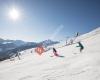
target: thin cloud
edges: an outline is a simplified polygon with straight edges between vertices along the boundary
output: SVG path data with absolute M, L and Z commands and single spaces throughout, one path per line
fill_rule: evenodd
M 54 32 L 51 36 L 50 39 L 52 39 L 53 40 L 61 31 L 64 27 L 63 25 L 59 25 L 61 26 L 57 27 L 57 30 L 56 28 Z

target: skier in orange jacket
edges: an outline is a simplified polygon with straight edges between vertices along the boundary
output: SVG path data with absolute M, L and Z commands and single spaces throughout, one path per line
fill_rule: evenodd
M 35 53 L 36 51 L 39 55 L 43 55 L 41 54 L 45 51 L 43 47 L 44 46 L 39 46 L 35 49 Z

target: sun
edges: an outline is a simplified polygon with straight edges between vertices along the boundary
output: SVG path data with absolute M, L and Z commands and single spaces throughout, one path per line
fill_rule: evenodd
M 20 18 L 20 14 L 18 10 L 16 8 L 12 8 L 9 12 L 9 16 L 13 21 L 14 19 L 14 21 L 19 19 Z

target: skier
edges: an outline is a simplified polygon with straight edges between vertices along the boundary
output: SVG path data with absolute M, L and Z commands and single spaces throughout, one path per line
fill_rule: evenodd
M 79 35 L 79 32 L 76 32 L 76 37 L 80 36 Z
M 32 49 L 30 53 L 33 53 Z
M 69 45 L 68 44 L 68 41 L 66 39 L 66 45 L 65 46 Z
M 75 47 L 80 47 L 80 51 L 81 53 L 84 48 L 83 44 L 80 42 L 78 42 L 78 46 Z
M 68 41 L 69 37 L 67 37 L 66 40 L 66 45 L 65 46 L 69 45 L 68 44 Z
M 20 59 L 21 52 L 20 54 L 17 50 L 16 55 L 20 61 L 21 57 Z
M 73 39 L 70 39 L 70 44 L 73 44 Z
M 55 56 L 59 56 L 57 53 L 57 51 L 54 47 L 53 50 L 53 52 Z
M 35 53 L 36 52 L 40 55 L 42 55 L 43 52 L 45 52 L 45 50 L 42 45 L 40 45 L 35 49 Z

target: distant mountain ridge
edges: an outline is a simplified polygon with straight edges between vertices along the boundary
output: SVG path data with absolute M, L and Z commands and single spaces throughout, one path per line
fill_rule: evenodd
M 34 48 L 41 44 L 44 46 L 47 46 L 59 43 L 58 41 L 46 40 L 38 43 L 34 42 L 27 42 L 20 40 L 5 40 L 1 38 L 0 39 L 0 60 L 4 60 L 10 57 L 18 52 L 22 51 L 27 49 Z
M 0 39 L 0 51 L 3 51 L 13 49 L 20 46 L 24 45 L 28 42 L 26 42 L 19 40 L 5 40 L 1 38 Z

